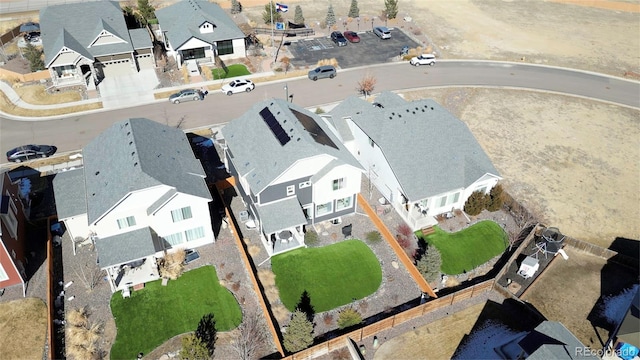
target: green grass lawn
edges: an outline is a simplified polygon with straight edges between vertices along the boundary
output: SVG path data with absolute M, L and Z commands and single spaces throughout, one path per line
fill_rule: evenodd
M 442 262 L 441 271 L 446 274 L 455 275 L 471 270 L 503 252 L 506 248 L 508 244 L 507 234 L 498 224 L 492 221 L 482 221 L 458 232 L 452 234 L 444 231 L 437 226 L 434 227 L 436 232 L 427 236 L 426 239 L 427 243 L 434 245 L 441 253 Z M 416 234 L 421 238 L 425 238 L 419 230 Z
M 239 76 L 250 75 L 250 73 L 246 66 L 242 64 L 234 64 L 227 67 L 228 73 L 225 73 L 222 68 L 216 68 L 211 70 L 214 80 L 229 78 L 237 77 Z
M 287 309 L 293 311 L 297 305 L 304 290 L 308 292 L 316 313 L 333 309 L 351 302 L 355 299 L 361 299 L 373 293 L 379 288 L 382 278 L 382 271 L 378 260 L 373 252 L 362 242 L 358 240 L 347 240 L 333 245 L 317 248 L 297 249 L 271 258 L 272 269 L 276 276 L 275 282 L 280 294 L 280 298 Z
M 117 328 L 117 338 L 111 350 L 111 359 L 135 359 L 139 352 L 146 354 L 173 336 L 187 332 L 195 331 L 202 316 L 208 313 L 214 313 L 217 331 L 228 331 L 238 326 L 243 318 L 239 305 L 230 291 L 220 285 L 214 266 L 205 266 L 185 273 L 178 279 L 169 281 L 167 286 L 163 287 L 160 280 L 148 283 L 143 290 L 131 292 L 131 298 L 123 299 L 120 291 L 112 295 L 111 307 Z

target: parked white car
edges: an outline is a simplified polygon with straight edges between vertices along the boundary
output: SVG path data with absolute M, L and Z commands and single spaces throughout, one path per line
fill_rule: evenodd
M 228 95 L 231 95 L 235 93 L 244 92 L 249 92 L 255 89 L 255 84 L 251 80 L 245 79 L 238 79 L 232 81 L 221 88 L 222 92 Z
M 435 55 L 431 54 L 423 54 L 416 57 L 411 58 L 410 63 L 411 65 L 416 66 L 424 65 L 428 65 L 432 66 L 435 65 L 436 61 Z

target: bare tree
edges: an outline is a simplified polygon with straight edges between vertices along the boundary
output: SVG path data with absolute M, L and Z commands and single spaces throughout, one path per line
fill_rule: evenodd
M 377 82 L 377 80 L 374 76 L 370 74 L 366 74 L 362 79 L 362 80 L 358 82 L 356 90 L 365 96 L 365 98 L 371 94 L 374 89 Z
M 103 271 L 92 261 L 88 260 L 81 264 L 77 265 L 73 269 L 75 274 L 80 280 L 87 290 L 93 290 L 100 282 L 104 275 Z
M 269 341 L 267 326 L 260 313 L 255 310 L 251 310 L 245 314 L 243 321 L 237 329 L 237 335 L 232 344 L 234 350 L 241 360 L 246 360 L 255 359 L 261 357 L 266 347 L 266 343 Z

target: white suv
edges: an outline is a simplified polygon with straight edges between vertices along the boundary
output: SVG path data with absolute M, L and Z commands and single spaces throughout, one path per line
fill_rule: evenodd
M 431 54 L 423 54 L 416 57 L 411 58 L 410 63 L 412 65 L 417 66 L 424 65 L 428 65 L 432 66 L 435 65 L 436 61 L 435 55 Z

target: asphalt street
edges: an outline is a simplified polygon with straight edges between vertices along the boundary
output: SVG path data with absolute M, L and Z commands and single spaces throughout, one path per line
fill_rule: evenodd
M 226 123 L 246 112 L 254 104 L 262 100 L 285 97 L 284 85 L 288 85 L 288 93 L 293 96 L 293 101 L 299 105 L 312 108 L 321 105 L 338 102 L 349 96 L 357 95 L 357 83 L 366 75 L 373 75 L 377 80 L 374 93 L 389 90 L 403 90 L 434 87 L 459 86 L 504 87 L 548 91 L 598 100 L 640 109 L 640 83 L 597 74 L 558 68 L 512 63 L 468 61 L 441 61 L 435 66 L 412 67 L 407 62 L 378 65 L 339 71 L 337 78 L 319 80 L 314 82 L 304 77 L 269 83 L 258 83 L 254 92 L 228 96 L 214 90 L 204 101 L 173 105 L 166 100 L 131 108 L 68 116 L 57 120 L 35 121 L 11 120 L 0 117 L 0 148 L 2 152 L 19 145 L 31 143 L 57 145 L 60 152 L 76 150 L 81 148 L 113 123 L 127 118 L 144 117 L 173 126 L 190 129 Z

